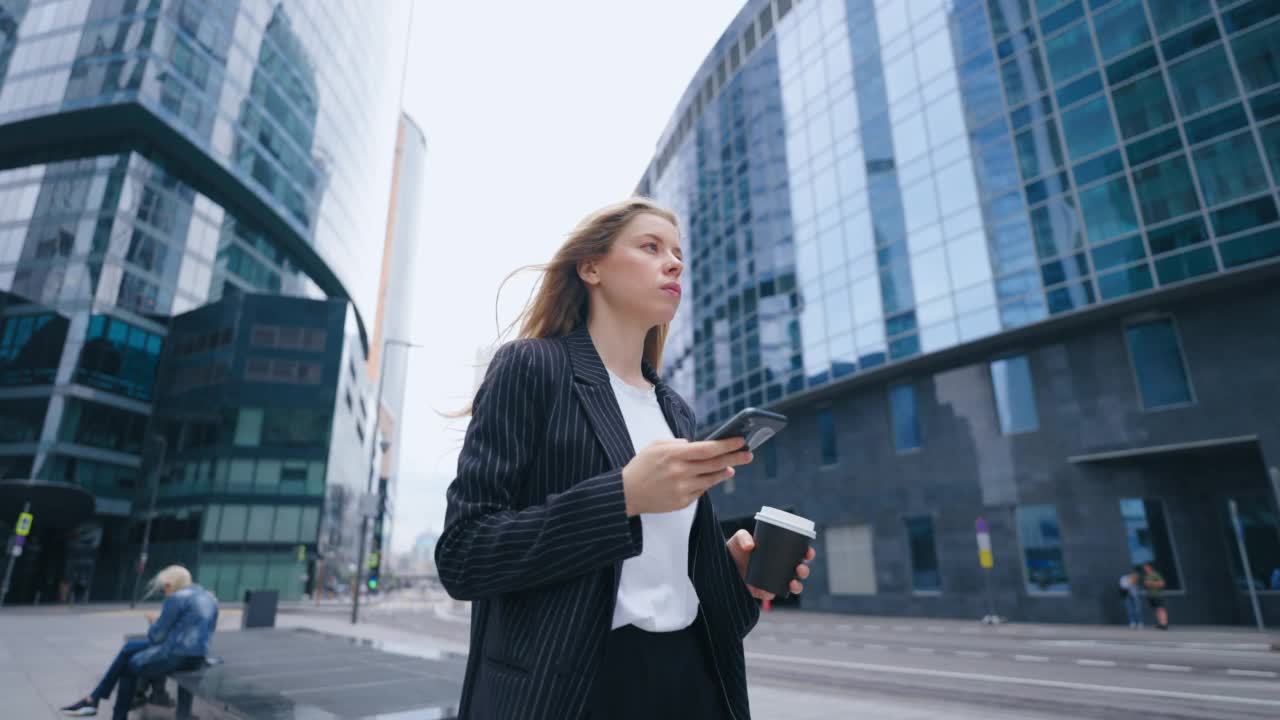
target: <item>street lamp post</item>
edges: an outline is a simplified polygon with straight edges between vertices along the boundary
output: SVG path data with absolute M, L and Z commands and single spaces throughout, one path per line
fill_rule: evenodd
M 367 481 L 365 495 L 368 496 L 372 491 L 377 469 L 376 462 L 377 456 L 376 452 L 380 445 L 377 439 L 380 423 L 382 391 L 385 385 L 385 368 L 389 345 L 401 345 L 407 349 L 422 346 L 401 339 L 384 339 L 381 355 L 371 440 L 369 477 Z M 351 624 L 357 624 L 361 589 L 367 564 L 365 559 L 366 537 L 368 533 L 369 517 L 365 508 L 360 507 L 361 527 L 358 545 L 358 554 L 356 559 L 355 582 L 351 618 Z

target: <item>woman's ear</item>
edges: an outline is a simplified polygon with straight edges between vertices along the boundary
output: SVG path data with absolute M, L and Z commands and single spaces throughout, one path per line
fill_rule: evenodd
M 600 281 L 598 268 L 594 259 L 583 259 L 578 262 L 577 268 L 577 272 L 581 280 L 589 286 L 597 285 Z

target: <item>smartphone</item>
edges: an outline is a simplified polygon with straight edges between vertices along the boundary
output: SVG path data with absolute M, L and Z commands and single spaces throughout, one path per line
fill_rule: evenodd
M 716 440 L 734 437 L 741 437 L 745 439 L 749 450 L 754 451 L 767 440 L 785 427 L 788 421 L 784 415 L 750 407 L 739 412 L 718 428 L 706 436 L 703 440 Z

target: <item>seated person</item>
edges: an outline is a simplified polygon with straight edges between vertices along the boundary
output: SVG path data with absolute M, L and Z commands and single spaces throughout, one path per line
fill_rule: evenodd
M 161 570 L 150 583 L 148 595 L 163 591 L 165 598 L 159 618 L 152 620 L 146 638 L 127 642 L 121 649 L 97 687 L 86 697 L 61 709 L 68 716 L 96 716 L 99 702 L 109 696 L 118 682 L 119 690 L 113 713 L 113 720 L 126 720 L 139 680 L 146 681 L 202 666 L 208 652 L 209 640 L 216 627 L 218 608 L 217 599 L 202 587 L 193 583 L 189 571 L 182 566 L 172 565 Z

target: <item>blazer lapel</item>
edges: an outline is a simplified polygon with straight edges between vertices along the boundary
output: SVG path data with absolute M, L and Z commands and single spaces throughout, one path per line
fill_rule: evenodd
M 607 372 L 584 325 L 573 332 L 566 339 L 575 380 L 574 390 L 603 449 L 611 467 L 615 469 L 625 466 L 635 454 L 629 433 L 612 389 Z

